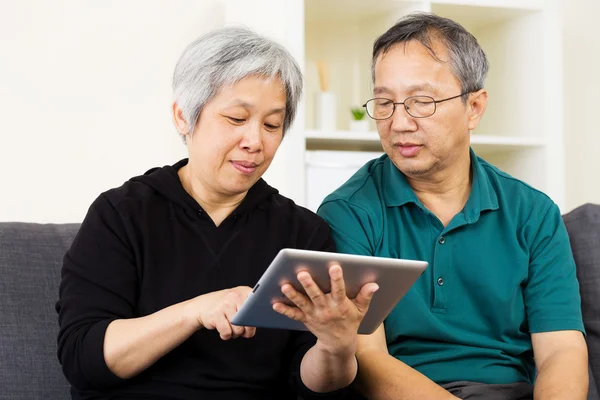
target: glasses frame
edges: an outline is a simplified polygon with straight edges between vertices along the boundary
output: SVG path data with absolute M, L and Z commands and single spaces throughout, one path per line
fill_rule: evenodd
M 415 118 L 426 118 L 430 117 L 436 113 L 437 109 L 437 104 L 461 97 L 468 94 L 473 92 L 465 92 L 458 95 L 439 100 L 435 100 L 433 97 L 425 95 L 412 96 L 408 97 L 402 102 L 393 102 L 391 99 L 379 97 L 373 98 L 364 103 L 362 107 L 364 107 L 368 116 L 375 120 L 386 120 L 392 117 L 396 109 L 396 105 L 402 105 L 405 110 L 410 117 Z M 424 116 L 416 116 L 412 115 L 404 103 L 409 100 L 413 98 L 421 98 L 425 97 L 431 99 L 431 101 L 434 105 L 434 110 L 430 115 Z M 370 115 L 369 110 L 368 112 L 367 104 L 374 100 L 387 100 L 391 102 L 393 106 L 392 112 L 388 117 L 384 118 L 376 118 Z

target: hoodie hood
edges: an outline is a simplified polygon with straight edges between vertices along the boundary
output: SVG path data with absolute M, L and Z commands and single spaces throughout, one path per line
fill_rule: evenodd
M 195 199 L 185 190 L 178 175 L 178 170 L 188 164 L 187 158 L 178 162 L 171 166 L 157 167 L 150 169 L 143 175 L 131 179 L 130 181 L 142 183 L 150 187 L 172 202 L 186 210 L 196 212 L 203 209 Z M 276 189 L 270 186 L 261 178 L 249 189 L 244 199 L 234 212 L 239 215 L 250 211 L 257 207 L 268 198 L 279 192 Z

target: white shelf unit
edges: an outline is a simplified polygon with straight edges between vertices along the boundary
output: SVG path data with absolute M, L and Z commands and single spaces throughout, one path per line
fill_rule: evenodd
M 370 132 L 348 132 L 351 107 L 361 106 L 371 95 L 370 61 L 373 41 L 402 16 L 412 11 L 430 11 L 459 22 L 477 38 L 489 59 L 490 69 L 486 83 L 489 96 L 488 108 L 479 126 L 472 134 L 472 146 L 477 154 L 512 175 L 547 193 L 561 208 L 564 204 L 564 166 L 562 120 L 562 79 L 560 43 L 560 26 L 557 1 L 528 0 L 451 0 L 417 1 L 374 0 L 369 2 L 354 0 L 305 0 L 305 73 L 307 82 L 305 96 L 306 111 L 304 125 L 305 150 L 381 151 L 374 123 L 370 123 Z M 330 91 L 336 95 L 336 131 L 322 132 L 317 130 L 314 121 L 314 99 L 320 90 L 316 62 L 323 61 L 330 66 Z M 306 186 L 309 191 L 312 183 L 307 180 Z
M 431 11 L 459 22 L 475 35 L 489 58 L 490 69 L 486 85 L 489 95 L 488 109 L 479 126 L 472 134 L 473 147 L 478 154 L 501 169 L 547 193 L 560 207 L 564 207 L 565 191 L 561 33 L 558 0 L 438 0 L 422 1 L 388 0 L 223 0 L 226 5 L 226 23 L 241 23 L 277 40 L 288 48 L 303 67 L 305 78 L 305 90 L 296 121 L 265 178 L 285 195 L 305 206 L 312 186 L 322 186 L 325 182 L 314 182 L 321 176 L 313 170 L 308 178 L 307 169 L 311 151 L 336 151 L 351 156 L 358 152 L 381 152 L 374 123 L 370 122 L 370 132 L 360 133 L 348 131 L 351 107 L 361 106 L 371 95 L 370 63 L 373 41 L 402 16 L 413 11 Z M 336 131 L 318 132 L 315 125 L 314 98 L 320 92 L 316 61 L 325 61 L 330 67 L 330 91 L 336 95 Z M 342 182 L 329 182 L 332 189 Z

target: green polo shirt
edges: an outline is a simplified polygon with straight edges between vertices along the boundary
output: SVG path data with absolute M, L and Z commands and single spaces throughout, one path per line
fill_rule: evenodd
M 389 353 L 439 384 L 464 380 L 493 384 L 534 381 L 535 371 L 530 333 L 564 330 L 583 330 L 578 283 L 568 237 L 558 207 L 547 196 L 485 162 L 471 151 L 472 189 L 465 207 L 446 227 L 422 205 L 404 176 L 386 155 L 369 162 L 342 186 L 324 200 L 317 213 L 331 225 L 338 252 L 429 261 L 429 266 L 384 322 Z

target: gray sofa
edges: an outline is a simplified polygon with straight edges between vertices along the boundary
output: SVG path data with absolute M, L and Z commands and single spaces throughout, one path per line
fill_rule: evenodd
M 62 373 L 56 354 L 57 318 L 54 307 L 58 294 L 58 288 L 63 254 L 71 242 L 78 228 L 78 224 L 48 225 L 17 223 L 0 223 L 0 400 L 23 400 L 45 399 L 54 400 L 69 399 L 69 386 Z M 587 204 L 564 216 L 578 269 L 590 357 L 590 373 L 595 373 L 597 380 L 591 379 L 589 400 L 600 400 L 596 387 L 600 382 L 600 289 L 600 205 Z

